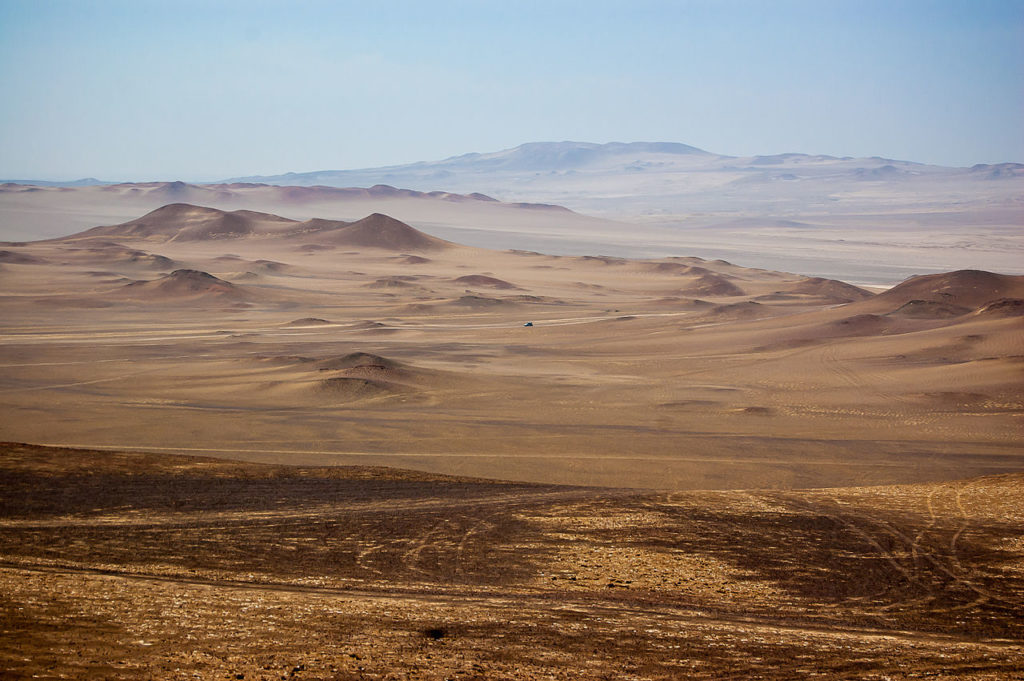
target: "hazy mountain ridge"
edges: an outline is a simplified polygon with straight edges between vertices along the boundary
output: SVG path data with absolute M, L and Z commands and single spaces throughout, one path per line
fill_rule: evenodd
M 382 184 L 366 187 L 344 187 L 309 185 L 285 186 L 253 182 L 194 183 L 182 181 L 130 182 L 103 182 L 92 178 L 67 182 L 29 181 L 14 181 L 0 182 L 0 192 L 14 193 L 28 191 L 38 188 L 51 189 L 87 187 L 101 187 L 110 192 L 122 191 L 137 194 L 180 196 L 191 194 L 227 196 L 234 192 L 265 188 L 279 191 L 282 198 L 294 201 L 354 198 L 429 198 L 455 202 L 474 201 L 497 202 L 495 198 L 479 193 L 473 193 L 465 195 L 442 191 L 423 192 Z
M 390 181 L 418 189 L 448 179 L 458 182 L 460 174 L 477 175 L 502 172 L 532 173 L 637 172 L 652 170 L 686 172 L 719 170 L 726 171 L 770 172 L 775 167 L 796 167 L 820 176 L 827 169 L 838 175 L 888 168 L 916 173 L 968 173 L 979 168 L 949 168 L 876 156 L 860 158 L 790 152 L 777 154 L 740 157 L 718 154 L 685 144 L 668 142 L 596 143 L 564 141 L 560 142 L 532 142 L 496 152 L 468 153 L 439 160 L 370 168 L 324 170 L 232 178 L 223 182 L 259 182 L 271 184 L 324 184 L 330 186 Z M 996 168 L 1015 164 L 999 164 Z
M 528 142 L 512 148 L 491 152 L 470 152 L 432 161 L 419 161 L 405 164 L 349 169 L 329 169 L 234 177 L 214 182 L 187 182 L 194 186 L 226 188 L 241 184 L 257 184 L 336 188 L 399 184 L 415 193 L 450 194 L 437 189 L 439 180 L 450 178 L 457 180 L 460 174 L 486 174 L 500 172 L 555 173 L 662 170 L 687 171 L 732 171 L 769 172 L 778 167 L 797 167 L 805 171 L 815 170 L 815 176 L 829 169 L 837 176 L 850 175 L 884 180 L 885 174 L 900 170 L 913 174 L 985 175 L 992 179 L 1024 176 L 1024 164 L 1009 162 L 991 164 L 981 163 L 968 167 L 949 167 L 877 156 L 859 157 L 793 152 L 737 156 L 716 153 L 678 142 L 619 142 L 601 143 L 562 141 L 558 142 Z M 2 179 L 0 185 L 27 185 L 45 187 L 72 187 L 110 185 L 153 185 L 159 182 L 113 182 L 89 177 L 70 181 Z M 417 182 L 428 183 L 418 187 Z
M 999 221 L 1003 226 L 1019 222 L 1017 197 L 1024 193 L 1024 166 L 1015 163 L 981 164 L 959 169 L 879 156 L 861 157 L 792 153 L 733 156 L 718 154 L 683 144 L 642 142 L 598 144 L 583 142 L 538 142 L 490 153 L 469 153 L 441 160 L 373 168 L 301 172 L 227 180 L 287 185 L 366 186 L 385 183 L 419 191 L 480 192 L 506 202 L 535 202 L 561 205 L 580 213 L 609 218 L 703 227 L 741 217 L 801 219 L 815 227 L 858 214 L 870 228 L 890 214 L 897 222 L 913 212 L 962 214 L 965 226 Z
M 891 285 L 911 275 L 970 268 L 1021 274 L 1024 163 L 978 164 L 969 168 L 949 168 L 876 156 L 863 158 L 788 153 L 742 157 L 719 155 L 685 145 L 653 143 L 607 144 L 561 142 L 527 144 L 500 152 L 464 154 L 437 161 L 373 169 L 304 173 L 209 184 L 169 182 L 67 187 L 0 185 L 0 211 L 7 240 L 35 239 L 129 220 L 169 203 L 192 203 L 226 210 L 249 209 L 301 219 L 324 216 L 349 222 L 378 211 L 429 229 L 443 238 L 480 246 L 581 254 L 592 253 L 652 257 L 668 254 L 690 254 L 866 284 Z
M 101 180 L 91 177 L 74 180 L 61 181 L 47 180 L 5 179 L 0 181 L 0 185 L 20 185 L 50 187 L 68 187 L 95 186 L 113 184 L 113 182 Z
M 515 171 L 570 170 L 631 155 L 644 154 L 694 155 L 712 157 L 718 156 L 682 143 L 643 142 L 598 144 L 594 143 L 564 141 L 560 142 L 532 142 L 496 152 L 472 152 L 449 157 L 438 161 L 422 161 L 406 164 L 356 169 L 321 170 L 306 172 L 290 172 L 279 175 L 242 177 L 227 179 L 222 182 L 261 182 L 272 184 L 281 182 L 305 184 L 316 179 L 330 186 L 336 177 L 391 175 L 422 172 L 428 177 L 443 178 L 450 172 L 486 172 L 498 170 Z

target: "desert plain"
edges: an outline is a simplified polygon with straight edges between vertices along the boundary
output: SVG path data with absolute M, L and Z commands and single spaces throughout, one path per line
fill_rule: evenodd
M 45 240 L 7 242 L 0 249 L 0 461 L 1 667 L 9 678 L 552 678 L 1016 678 L 1024 668 L 1024 450 L 1024 276 L 968 268 L 922 275 L 890 287 L 870 287 L 693 256 L 634 258 L 464 246 L 377 211 L 341 221 L 171 202 L 131 219 Z M 531 226 L 568 221 L 610 232 L 618 227 L 559 209 L 451 195 L 435 198 Z

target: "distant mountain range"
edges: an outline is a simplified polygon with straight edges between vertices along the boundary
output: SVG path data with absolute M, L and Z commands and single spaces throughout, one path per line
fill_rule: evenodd
M 884 180 L 925 175 L 969 175 L 989 179 L 1024 177 L 1024 163 L 980 164 L 967 168 L 951 168 L 877 157 L 860 158 L 790 153 L 765 156 L 736 157 L 713 153 L 680 142 L 610 142 L 602 144 L 590 142 L 563 141 L 559 142 L 530 142 L 498 152 L 464 154 L 446 159 L 372 168 L 288 172 L 278 175 L 250 175 L 196 184 L 225 184 L 243 182 L 295 186 L 368 187 L 379 183 L 424 191 L 454 191 L 486 193 L 486 188 L 472 189 L 471 184 L 487 184 L 487 179 L 506 180 L 495 185 L 503 189 L 509 180 L 520 181 L 543 174 L 549 178 L 576 175 L 642 174 L 655 175 L 702 172 L 739 173 L 749 177 L 789 180 L 806 178 L 841 177 L 869 180 Z M 13 179 L 0 182 L 44 186 L 90 186 L 116 183 L 89 177 L 66 181 Z
M 712 153 L 686 144 L 658 142 L 609 143 L 605 144 L 566 141 L 527 143 L 510 149 L 487 153 L 469 153 L 437 161 L 426 161 L 400 165 L 347 170 L 325 170 L 265 176 L 232 177 L 223 182 L 252 182 L 287 185 L 359 186 L 383 183 L 421 190 L 438 189 L 447 179 L 460 183 L 468 176 L 527 173 L 588 173 L 691 172 L 701 170 L 763 171 L 777 168 L 798 169 L 806 173 L 812 165 L 817 173 L 854 173 L 871 179 L 943 171 L 993 173 L 997 176 L 1024 175 L 1024 164 L 977 165 L 969 169 L 955 169 L 878 157 L 859 158 L 791 153 L 737 157 Z
M 75 180 L 65 181 L 32 180 L 14 179 L 0 180 L 0 184 L 12 184 L 51 187 L 69 187 L 92 186 L 99 186 L 113 184 L 113 182 L 100 180 L 95 178 L 90 177 Z
M 368 178 L 407 178 L 413 182 L 443 180 L 463 173 L 528 172 L 552 172 L 580 170 L 586 168 L 605 168 L 652 156 L 694 156 L 714 159 L 718 156 L 692 146 L 676 143 L 653 143 L 645 142 L 600 144 L 567 141 L 526 143 L 511 149 L 487 153 L 468 153 L 437 161 L 426 161 L 400 165 L 350 170 L 325 170 L 268 176 L 253 176 L 229 179 L 224 182 L 258 182 L 270 184 L 349 186 L 366 184 L 389 183 Z
M 625 218 L 644 216 L 671 218 L 682 215 L 738 211 L 759 213 L 792 214 L 817 205 L 831 211 L 835 202 L 855 197 L 879 204 L 869 210 L 883 210 L 909 193 L 938 203 L 974 200 L 979 195 L 1006 197 L 1019 193 L 1024 176 L 1024 164 L 1010 163 L 952 168 L 879 157 L 856 158 L 792 153 L 738 157 L 716 154 L 686 144 L 646 142 L 599 144 L 567 141 L 530 143 L 497 152 L 464 154 L 446 159 L 375 168 L 318 171 L 232 178 L 224 182 L 255 182 L 275 185 L 352 187 L 385 184 L 421 191 L 480 192 L 507 201 L 553 203 L 591 214 Z
M 912 213 L 957 213 L 961 224 L 1019 224 L 1019 197 L 1024 194 L 1024 164 L 1010 163 L 953 168 L 880 157 L 857 158 L 793 153 L 739 157 L 718 154 L 684 144 L 663 142 L 597 143 L 564 141 L 529 143 L 496 152 L 464 154 L 441 160 L 373 168 L 330 170 L 229 178 L 217 183 L 187 185 L 181 182 L 133 184 L 133 193 L 165 193 L 168 200 L 221 206 L 225 197 L 243 191 L 278 192 L 282 200 L 346 200 L 365 194 L 370 198 L 405 195 L 476 203 L 496 199 L 505 203 L 562 206 L 591 216 L 672 224 L 719 224 L 745 218 L 770 219 L 819 225 L 838 220 L 849 227 L 848 215 L 864 216 L 867 225 L 879 224 L 881 215 L 905 216 Z M 68 183 L 32 182 L 44 186 L 76 186 L 83 190 L 101 181 L 90 178 Z M 927 223 L 939 225 L 931 216 Z
M 562 253 L 607 253 L 636 257 L 678 253 L 740 261 L 754 266 L 870 283 L 894 283 L 909 275 L 963 268 L 1020 273 L 1024 243 L 1019 225 L 1024 224 L 1024 164 L 1009 163 L 952 168 L 879 157 L 856 158 L 792 153 L 738 157 L 717 154 L 684 144 L 649 142 L 596 144 L 584 142 L 541 142 L 490 153 L 471 153 L 440 160 L 374 168 L 232 178 L 218 183 L 152 182 L 99 185 L 91 178 L 69 183 L 0 184 L 0 238 L 15 240 L 37 239 L 127 220 L 170 203 L 188 203 L 227 211 L 248 210 L 284 215 L 301 221 L 320 215 L 347 222 L 374 212 L 382 212 L 443 238 L 476 246 Z

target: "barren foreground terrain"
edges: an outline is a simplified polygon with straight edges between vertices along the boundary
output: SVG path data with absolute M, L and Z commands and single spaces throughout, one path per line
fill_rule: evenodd
M 1024 454 L 1024 277 L 966 269 L 912 278 L 886 291 L 691 257 L 642 260 L 478 249 L 447 242 L 380 213 L 350 223 L 171 204 L 132 220 L 49 241 L 6 243 L 0 250 L 0 433 L 3 445 L 0 499 L 1 669 L 13 678 L 802 678 L 1012 678 L 1022 670 Z
M 1024 479 L 1019 475 L 992 476 L 951 483 L 781 492 L 706 492 L 660 493 L 493 482 L 363 467 L 316 468 L 261 465 L 179 456 L 53 449 L 7 444 L 2 449 L 1 664 L 7 678 L 422 678 L 753 678 L 1011 678 L 1024 668 Z

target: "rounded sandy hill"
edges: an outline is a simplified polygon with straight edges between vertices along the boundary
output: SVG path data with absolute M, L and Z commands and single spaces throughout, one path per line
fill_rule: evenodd
M 455 279 L 455 283 L 462 284 L 468 286 L 485 287 L 497 289 L 514 289 L 519 288 L 514 284 L 491 276 L 479 274 L 461 276 Z
M 118 294 L 135 300 L 148 301 L 165 301 L 205 299 L 213 299 L 229 301 L 239 301 L 249 298 L 247 294 L 234 284 L 202 271 L 190 269 L 178 269 L 167 275 L 151 281 L 132 282 L 119 289 Z
M 453 245 L 448 242 L 426 234 L 401 221 L 381 213 L 373 213 L 367 217 L 338 228 L 321 231 L 312 242 L 319 244 L 340 245 L 352 247 L 365 247 L 405 252 L 410 251 L 426 251 L 443 249 Z
M 378 212 L 353 222 L 315 218 L 301 222 L 276 215 L 247 210 L 227 211 L 184 203 L 173 203 L 154 210 L 139 218 L 115 225 L 96 227 L 65 238 L 60 241 L 76 241 L 90 239 L 142 239 L 161 242 L 205 241 L 248 238 L 278 238 L 299 240 L 310 248 L 338 246 L 375 248 L 405 252 L 438 250 L 453 246 L 449 242 L 426 234 L 401 221 Z
M 839 302 L 852 302 L 872 298 L 875 294 L 846 282 L 818 277 L 811 277 L 801 281 L 796 284 L 785 289 L 786 292 L 817 296 L 830 299 Z
M 959 270 L 951 272 L 912 277 L 889 290 L 878 295 L 876 299 L 899 307 L 915 301 L 921 301 L 974 309 L 982 307 L 1001 298 L 1024 298 L 1024 276 L 999 274 L 980 270 Z
M 78 234 L 76 238 L 107 237 L 128 237 L 167 241 L 200 241 L 243 237 L 263 233 L 271 233 L 295 225 L 296 221 L 274 215 L 245 210 L 228 211 L 182 203 L 172 203 L 164 206 L 134 220 L 115 225 L 97 227 Z

